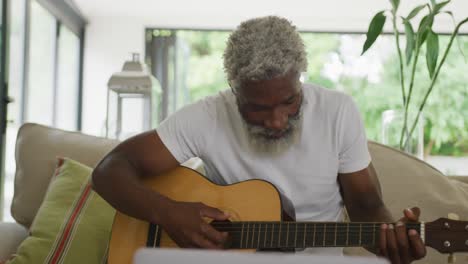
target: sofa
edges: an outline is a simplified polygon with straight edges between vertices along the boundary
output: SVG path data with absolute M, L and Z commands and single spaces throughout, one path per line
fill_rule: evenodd
M 31 225 L 43 199 L 56 165 L 56 156 L 68 157 L 91 167 L 95 166 L 103 156 L 119 143 L 119 141 L 86 135 L 78 132 L 65 131 L 36 124 L 29 123 L 23 125 L 18 132 L 15 157 L 16 161 L 16 170 L 14 188 L 14 196 L 11 208 L 12 215 L 16 222 L 12 223 L 0 222 L 0 262 L 9 258 L 16 250 L 19 245 L 28 235 L 28 229 Z M 461 219 L 468 220 L 468 178 L 458 177 L 447 177 L 428 164 L 402 152 L 388 147 L 375 142 L 369 141 L 369 148 L 375 168 L 379 177 L 385 202 L 395 217 L 399 219 L 404 208 L 415 206 L 420 207 L 422 212 L 421 221 L 433 221 L 441 217 L 446 217 L 450 213 L 457 213 Z M 415 263 L 446 263 L 448 257 L 428 247 L 428 257 Z M 344 254 L 355 255 L 367 255 L 367 251 L 360 248 L 346 248 Z M 468 253 L 457 253 L 455 263 L 466 263 L 468 257 Z M 199 163 L 185 163 L 185 165 L 203 171 Z

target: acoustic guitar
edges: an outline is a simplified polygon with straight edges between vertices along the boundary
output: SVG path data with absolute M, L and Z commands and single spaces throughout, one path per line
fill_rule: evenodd
M 230 185 L 222 186 L 212 183 L 196 171 L 183 167 L 178 167 L 170 172 L 145 180 L 145 184 L 159 193 L 177 201 L 194 202 L 201 202 L 228 212 L 232 218 L 227 221 L 214 221 L 210 224 L 217 230 L 229 233 L 229 249 L 246 250 L 292 250 L 296 248 L 321 247 L 373 247 L 378 244 L 380 223 L 356 222 L 294 222 L 294 209 L 289 200 L 282 196 L 271 183 L 261 180 L 250 180 Z M 117 212 L 113 224 L 110 243 L 108 264 L 131 263 L 136 250 L 142 247 L 178 247 L 176 243 L 168 236 L 160 226 L 127 216 L 121 212 Z M 433 222 L 407 223 L 406 227 L 417 231 L 426 245 L 431 247 L 442 253 L 468 252 L 468 222 L 441 218 Z

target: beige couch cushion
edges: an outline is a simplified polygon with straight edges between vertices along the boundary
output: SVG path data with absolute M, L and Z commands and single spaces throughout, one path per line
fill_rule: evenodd
M 22 226 L 16 223 L 0 222 L 0 232 L 1 236 L 0 243 L 0 262 L 10 259 L 15 252 L 18 247 L 21 243 L 28 235 L 28 231 Z
M 35 124 L 25 124 L 19 129 L 16 145 L 16 169 L 14 193 L 11 210 L 13 216 L 17 222 L 29 228 L 44 197 L 49 181 L 53 174 L 56 164 L 57 156 L 69 157 L 91 167 L 95 166 L 105 154 L 118 144 L 118 141 L 106 139 L 90 136 L 75 132 L 70 132 Z
M 420 206 L 422 213 L 420 220 L 427 222 L 433 221 L 441 217 L 446 217 L 450 213 L 455 213 L 459 215 L 462 220 L 468 220 L 468 184 L 445 176 L 440 172 L 428 164 L 407 154 L 380 144 L 373 142 L 369 142 L 369 149 L 371 153 L 373 163 L 376 169 L 382 188 L 384 200 L 394 217 L 398 219 L 403 215 L 402 209 L 415 206 Z M 440 254 L 429 248 L 428 258 L 414 263 L 446 263 L 448 257 Z M 463 253 L 463 257 L 458 257 L 457 263 L 464 263 L 467 253 Z M 358 253 L 353 249 L 353 253 Z M 358 251 L 364 252 L 360 248 Z

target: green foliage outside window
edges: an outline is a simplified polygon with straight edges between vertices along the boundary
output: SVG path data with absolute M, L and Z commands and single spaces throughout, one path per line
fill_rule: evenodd
M 368 137 L 373 140 L 380 141 L 381 112 L 390 109 L 395 109 L 401 106 L 401 94 L 398 67 L 393 66 L 398 64 L 396 50 L 386 59 L 378 82 L 369 82 L 366 77 L 360 77 L 344 75 L 337 80 L 332 80 L 323 74 L 324 65 L 329 61 L 330 54 L 334 52 L 341 61 L 344 55 L 340 49 L 340 37 L 344 35 L 319 33 L 302 33 L 308 55 L 308 82 L 315 83 L 330 89 L 339 89 L 353 96 L 359 107 L 365 123 Z M 450 52 L 440 74 L 437 86 L 427 103 L 424 112 L 426 120 L 425 131 L 425 144 L 426 154 L 437 155 L 464 156 L 468 155 L 468 64 L 454 47 Z M 221 31 L 189 31 L 181 30 L 177 32 L 177 37 L 189 44 L 191 52 L 189 62 L 187 83 L 191 100 L 194 101 L 228 88 L 223 68 L 222 56 L 229 33 Z M 424 91 L 416 86 L 427 87 L 427 72 L 425 61 L 421 61 L 418 67 L 415 82 L 415 91 Z M 460 36 L 459 41 L 464 54 L 468 54 L 468 36 Z M 449 41 L 449 36 L 440 36 L 441 45 L 445 45 Z M 423 93 L 414 94 L 414 100 L 422 100 Z M 359 38 L 360 34 L 351 37 Z M 383 36 L 384 39 L 392 36 Z

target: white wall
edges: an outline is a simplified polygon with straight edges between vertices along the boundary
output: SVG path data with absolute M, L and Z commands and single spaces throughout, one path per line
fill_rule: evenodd
M 291 20 L 299 29 L 312 31 L 365 32 L 373 15 L 380 10 L 390 8 L 390 0 L 330 0 L 326 1 L 310 0 L 291 0 L 286 3 L 278 0 L 262 1 L 243 0 L 233 1 L 205 0 L 195 1 L 174 0 L 170 1 L 146 0 L 102 0 L 98 1 L 90 0 L 74 0 L 89 20 L 86 34 L 84 62 L 84 95 L 83 118 L 83 131 L 91 134 L 102 135 L 105 119 L 107 81 L 113 72 L 119 71 L 124 61 L 130 58 L 130 52 L 139 52 L 143 57 L 144 53 L 144 31 L 146 27 L 216 29 L 233 29 L 242 21 L 248 18 L 273 14 L 284 16 Z M 449 6 L 457 19 L 468 16 L 468 0 L 453 0 Z M 449 17 L 445 16 L 436 22 L 436 31 L 443 31 L 447 32 L 453 29 L 453 23 Z M 423 0 L 401 1 L 403 14 L 407 14 L 415 4 L 428 2 Z M 468 33 L 468 24 L 461 28 L 463 32 Z M 387 31 L 391 28 L 387 21 Z
M 83 83 L 84 87 L 83 102 L 83 132 L 95 135 L 104 135 L 104 130 L 106 110 L 107 82 L 111 75 L 115 72 L 120 71 L 124 61 L 131 58 L 131 52 L 138 52 L 143 55 L 144 47 L 144 28 L 140 23 L 114 18 L 95 18 L 88 26 L 86 32 L 84 62 L 84 78 Z

